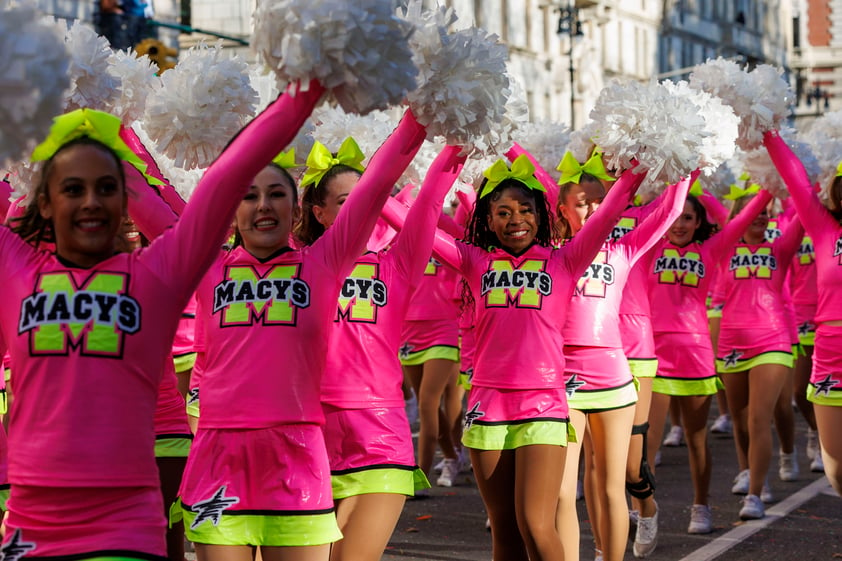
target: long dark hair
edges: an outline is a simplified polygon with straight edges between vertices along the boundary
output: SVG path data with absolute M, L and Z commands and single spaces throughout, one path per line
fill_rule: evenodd
M 489 194 L 476 200 L 473 212 L 466 229 L 466 241 L 479 247 L 487 249 L 493 246 L 501 248 L 501 243 L 494 232 L 489 228 L 488 221 L 492 202 L 499 200 L 504 190 L 509 188 L 516 189 L 528 197 L 533 199 L 539 222 L 535 240 L 540 246 L 549 247 L 557 241 L 555 234 L 555 222 L 546 197 L 543 192 L 530 189 L 521 181 L 514 179 L 505 179 Z M 484 179 L 480 187 L 480 193 L 488 180 Z
M 837 221 L 842 221 L 842 176 L 836 176 L 833 177 L 829 184 L 827 208 Z
M 586 183 L 591 183 L 602 186 L 604 184 L 598 178 L 590 174 L 583 172 L 580 177 L 578 182 L 570 181 L 560 185 L 559 192 L 558 203 L 559 207 L 565 205 L 567 197 L 574 186 Z M 556 219 L 556 231 L 559 239 L 564 240 L 571 238 L 573 235 L 572 229 L 568 221 L 559 210 Z
M 311 245 L 323 235 L 326 229 L 316 218 L 313 212 L 313 206 L 324 206 L 329 183 L 335 177 L 344 173 L 352 173 L 360 177 L 361 173 L 357 170 L 344 164 L 337 164 L 330 168 L 316 185 L 310 185 L 303 190 L 301 201 L 302 215 L 294 230 L 294 234 L 300 243 L 307 246 Z
M 298 191 L 296 182 L 288 170 L 272 161 L 267 167 L 271 167 L 279 171 L 286 180 L 291 191 L 291 195 L 293 203 L 293 208 L 297 207 L 298 203 Z M 235 224 L 233 228 L 233 238 L 230 245 L 230 250 L 242 245 L 243 245 L 243 241 L 242 236 Z
M 718 230 L 717 226 L 709 221 L 707 215 L 707 211 L 695 195 L 688 195 L 686 201 L 691 204 L 696 215 L 700 221 L 699 225 L 694 234 L 691 243 L 696 242 L 702 242 L 707 240 Z
M 49 201 L 48 180 L 53 170 L 55 157 L 66 149 L 76 146 L 93 146 L 110 155 L 113 159 L 118 172 L 119 181 L 124 193 L 126 188 L 126 181 L 121 159 L 111 147 L 99 141 L 86 136 L 81 136 L 64 144 L 44 163 L 35 189 L 31 194 L 29 202 L 23 214 L 10 220 L 10 228 L 24 240 L 37 247 L 42 243 L 56 243 L 52 220 L 44 219 L 41 215 L 39 208 L 39 200 L 42 195 Z M 117 241 L 118 249 L 124 249 L 127 245 L 121 233 Z

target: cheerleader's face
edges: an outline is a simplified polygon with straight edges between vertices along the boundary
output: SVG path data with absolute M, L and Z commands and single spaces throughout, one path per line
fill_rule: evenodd
M 692 204 L 688 201 L 684 205 L 683 213 L 677 218 L 668 231 L 669 242 L 678 247 L 683 247 L 691 243 L 697 230 L 701 224 L 701 219 L 696 213 Z
M 559 205 L 559 213 L 566 220 L 570 226 L 571 234 L 576 234 L 593 214 L 599 206 L 605 194 L 605 191 L 601 183 L 597 181 L 583 181 L 581 184 L 572 186 L 567 193 L 563 200 Z
M 360 175 L 352 172 L 340 173 L 329 180 L 324 186 L 326 190 L 324 205 L 314 205 L 312 208 L 313 214 L 319 223 L 326 229 L 330 227 L 336 219 L 344 203 L 360 179 Z
M 52 222 L 56 243 L 56 253 L 63 258 L 81 267 L 91 267 L 111 257 L 115 252 L 115 242 L 123 227 L 127 201 L 122 171 L 114 156 L 103 147 L 87 144 L 76 144 L 60 150 L 52 159 L 46 181 L 46 192 L 38 195 L 38 208 L 42 218 Z
M 752 244 L 758 244 L 763 242 L 765 238 L 765 234 L 769 223 L 769 217 L 768 210 L 764 208 L 761 212 L 749 225 L 744 236 L 746 242 Z
M 528 194 L 522 189 L 509 187 L 502 190 L 497 197 L 489 202 L 488 228 L 494 232 L 502 247 L 512 253 L 518 254 L 532 245 L 537 234 L 540 221 L 534 196 Z
M 298 218 L 299 210 L 292 186 L 282 172 L 273 166 L 266 166 L 255 178 L 246 195 L 240 204 L 235 215 L 236 227 L 242 238 L 244 248 L 257 258 L 265 258 L 288 245 L 289 237 L 293 224 Z

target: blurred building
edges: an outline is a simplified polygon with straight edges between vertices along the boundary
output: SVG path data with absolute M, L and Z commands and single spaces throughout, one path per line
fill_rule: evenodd
M 793 34 L 791 66 L 794 74 L 794 84 L 797 94 L 798 102 L 795 109 L 796 119 L 803 121 L 813 119 L 827 111 L 842 110 L 842 0 L 793 0 L 793 9 L 791 22 Z

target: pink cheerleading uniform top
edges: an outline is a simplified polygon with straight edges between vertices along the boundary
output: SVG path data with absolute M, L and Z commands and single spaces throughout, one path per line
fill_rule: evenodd
M 720 231 L 706 241 L 691 243 L 683 247 L 676 246 L 667 240 L 662 240 L 655 248 L 647 280 L 652 299 L 659 304 L 653 308 L 652 316 L 653 326 L 655 333 L 682 333 L 709 334 L 709 329 L 705 302 L 713 280 L 711 273 L 717 266 L 766 204 L 766 195 L 756 197 Z
M 624 289 L 631 270 L 639 258 L 651 249 L 681 213 L 690 184 L 690 180 L 685 180 L 669 188 L 666 195 L 653 211 L 636 227 L 619 239 L 604 242 L 596 257 L 577 283 L 570 305 L 563 331 L 564 345 L 618 348 L 623 347 L 618 318 Z
M 192 296 L 188 304 L 182 313 L 181 317 L 174 341 L 173 346 L 173 355 L 177 357 L 189 354 L 195 352 L 195 344 L 194 340 L 195 324 L 196 302 L 195 296 Z
M 799 218 L 811 239 L 814 245 L 817 286 L 817 306 L 815 318 L 816 323 L 842 320 L 842 226 L 821 203 L 813 189 L 801 163 L 776 133 L 767 133 L 764 141 L 772 159 L 788 186 L 790 195 Z
M 814 245 L 811 237 L 807 235 L 802 238 L 800 246 L 790 266 L 789 277 L 789 287 L 793 304 L 795 308 L 796 320 L 800 329 L 803 323 L 812 322 L 816 314 L 818 302 L 817 269 Z
M 284 247 L 268 259 L 257 259 L 241 246 L 219 256 L 203 279 L 197 291 L 198 306 L 197 320 L 203 341 L 204 367 L 200 388 L 201 398 L 200 429 L 265 428 L 291 423 L 324 423 L 320 400 L 320 386 L 329 350 L 328 340 L 337 311 L 337 300 L 346 280 L 363 251 L 391 188 L 414 156 L 427 133 L 408 111 L 396 129 L 372 158 L 367 169 L 347 200 L 333 225 L 313 245 L 296 250 Z M 371 295 L 378 297 L 371 274 Z
M 646 287 L 648 264 L 651 260 L 651 251 L 637 257 L 637 261 L 630 272 L 624 288 L 620 304 L 620 315 L 627 315 L 650 316 L 650 299 Z M 617 241 L 635 228 L 638 224 L 653 212 L 663 202 L 663 193 L 658 200 L 643 206 L 637 206 L 626 209 L 612 232 L 611 239 Z M 626 325 L 621 323 L 620 328 L 623 339 L 634 339 L 638 334 L 637 330 L 630 333 L 626 331 Z
M 459 301 L 454 299 L 455 287 L 461 282 L 458 273 L 440 263 L 436 259 L 431 257 L 428 262 L 416 290 L 417 298 L 411 298 L 405 319 L 409 321 L 432 320 L 450 320 L 455 321 L 459 313 Z
M 502 389 L 564 388 L 566 381 L 562 331 L 571 295 L 578 281 L 603 243 L 622 211 L 629 203 L 643 176 L 627 172 L 611 190 L 596 213 L 574 239 L 560 248 L 544 247 L 534 244 L 517 256 L 499 248 L 483 248 L 468 244 L 440 234 L 434 247 L 434 254 L 439 260 L 460 271 L 468 283 L 474 298 L 476 340 L 472 386 Z
M 765 241 L 755 245 L 739 243 L 727 253 L 726 260 L 722 262 L 721 278 L 725 295 L 725 305 L 723 309 L 722 329 L 759 328 L 790 332 L 791 322 L 785 308 L 783 288 L 789 263 L 800 245 L 804 232 L 798 220 L 791 222 L 778 239 L 771 243 Z
M 155 433 L 157 437 L 181 437 L 192 434 L 186 419 L 185 401 L 178 389 L 176 374 L 172 360 L 166 360 L 163 375 L 160 382 L 157 403 L 154 416 Z
M 326 364 L 321 386 L 321 402 L 343 408 L 404 407 L 402 388 L 403 376 L 398 356 L 401 339 L 401 326 L 412 298 L 417 301 L 432 297 L 424 291 L 425 284 L 421 281 L 428 263 L 424 256 L 431 254 L 435 228 L 447 190 L 456 179 L 464 158 L 459 157 L 460 147 L 449 146 L 436 159 L 427 174 L 424 185 L 407 215 L 405 224 L 388 250 L 367 253 L 357 260 L 351 273 L 342 283 L 328 346 Z
M 15 367 L 15 394 L 11 415 L 9 476 L 13 484 L 50 487 L 135 486 L 159 485 L 153 450 L 155 436 L 152 422 L 160 383 L 180 315 L 199 280 L 215 256 L 249 181 L 236 178 L 254 176 L 295 134 L 309 113 L 299 115 L 284 97 L 251 122 L 206 171 L 180 221 L 146 248 L 116 255 L 89 268 L 78 267 L 44 251 L 38 251 L 5 228 L 0 228 L 0 275 L 5 299 L 0 327 Z M 315 105 L 322 91 L 317 85 L 310 93 L 297 95 L 295 107 Z

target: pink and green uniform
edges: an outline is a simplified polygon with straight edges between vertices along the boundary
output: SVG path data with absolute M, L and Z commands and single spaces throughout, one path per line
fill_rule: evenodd
M 623 350 L 623 340 L 620 329 L 619 314 L 627 280 L 636 263 L 654 246 L 682 211 L 690 183 L 688 178 L 668 188 L 666 194 L 651 213 L 629 232 L 619 239 L 604 242 L 596 257 L 578 282 L 572 298 L 563 331 L 565 357 L 568 380 L 568 401 L 571 408 L 583 411 L 594 411 L 629 406 L 637 401 L 637 392 L 630 367 Z M 603 207 L 603 202 L 592 219 L 599 217 Z
M 711 273 L 766 204 L 762 197 L 750 203 L 718 233 L 704 242 L 694 242 L 684 247 L 676 246 L 664 239 L 656 245 L 647 280 L 651 298 L 658 303 L 652 314 L 656 350 L 658 358 L 658 374 L 653 383 L 653 391 L 661 394 L 681 396 L 696 395 L 710 395 L 717 392 L 718 386 L 706 307 L 706 299 L 714 279 Z
M 411 300 L 424 297 L 419 291 L 427 264 L 425 257 L 432 251 L 434 231 L 447 190 L 456 178 L 463 162 L 459 147 L 446 147 L 428 172 L 423 186 L 407 216 L 405 225 L 387 250 L 367 253 L 357 260 L 350 275 L 342 283 L 327 350 L 326 366 L 321 384 L 321 399 L 326 421 L 324 431 L 330 465 L 334 500 L 369 493 L 394 493 L 413 496 L 416 490 L 430 487 L 423 473 L 416 465 L 411 434 L 405 411 L 402 388 L 403 374 L 398 357 L 398 349 L 401 344 L 401 327 Z
M 796 325 L 800 344 L 807 346 L 813 346 L 815 341 L 815 334 L 816 326 L 815 319 L 818 303 L 817 270 L 814 245 L 812 239 L 808 234 L 802 238 L 801 244 L 790 266 L 788 283 L 794 309 Z
M 842 322 L 842 224 L 822 205 L 813 189 L 801 163 L 776 132 L 771 132 L 765 136 L 766 147 L 779 172 L 786 182 L 799 217 L 814 245 L 817 286 L 817 306 L 814 320 L 817 325 L 813 358 L 813 369 L 808 390 L 808 399 L 821 405 L 842 406 L 842 348 L 839 344 L 842 333 L 842 326 L 827 324 L 831 322 Z
M 720 329 L 716 363 L 719 373 L 739 372 L 748 370 L 760 364 L 779 364 L 789 367 L 793 365 L 791 327 L 792 323 L 786 310 L 783 290 L 788 266 L 799 246 L 803 235 L 803 229 L 798 220 L 793 220 L 773 243 L 766 241 L 753 245 L 739 242 L 729 251 L 721 265 L 720 279 L 725 301 Z M 768 192 L 762 190 L 755 198 L 767 202 L 772 198 Z
M 207 170 L 178 223 L 146 248 L 114 256 L 89 268 L 82 268 L 43 251 L 37 251 L 6 228 L 0 228 L 0 271 L 6 300 L 0 326 L 15 367 L 15 399 L 11 412 L 9 478 L 12 485 L 5 543 L 27 544 L 27 555 L 95 557 L 114 555 L 147 559 L 166 555 L 164 515 L 154 454 L 155 431 L 152 423 L 160 384 L 181 313 L 224 238 L 236 208 L 248 188 L 248 178 L 253 177 L 296 134 L 307 115 L 291 107 L 313 106 L 320 97 L 320 88 L 296 96 L 293 105 L 285 96 L 250 123 Z
M 327 363 L 331 325 L 337 314 L 337 298 L 367 242 L 390 189 L 417 152 L 427 133 L 409 112 L 374 157 L 332 226 L 311 246 L 295 250 L 285 247 L 266 259 L 257 259 L 241 246 L 219 255 L 197 289 L 197 333 L 204 365 L 201 381 L 201 418 L 179 494 L 187 538 L 200 543 L 228 545 L 304 546 L 331 543 L 341 537 L 335 518 L 328 456 L 322 431 L 325 420 L 321 403 L 321 381 Z

